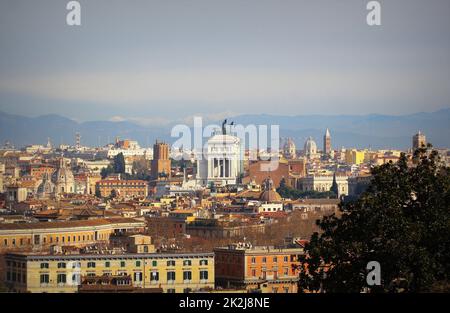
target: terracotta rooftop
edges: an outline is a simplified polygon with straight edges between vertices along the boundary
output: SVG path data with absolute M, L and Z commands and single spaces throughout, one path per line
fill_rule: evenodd
M 48 222 L 26 223 L 0 224 L 0 230 L 9 230 L 32 229 L 60 228 L 86 227 L 87 226 L 99 226 L 111 224 L 124 223 L 145 223 L 141 221 L 131 218 L 112 218 L 108 219 L 99 219 L 89 220 L 75 221 L 53 222 Z
M 336 205 L 341 202 L 340 201 L 339 199 L 298 199 L 296 200 L 291 202 L 291 204 L 336 204 Z

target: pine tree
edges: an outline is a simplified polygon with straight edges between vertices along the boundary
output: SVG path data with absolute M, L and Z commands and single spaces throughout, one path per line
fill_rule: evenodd
M 126 167 L 125 166 L 125 159 L 123 153 L 118 153 L 114 158 L 114 172 L 116 173 L 125 174 Z
M 336 179 L 336 173 L 333 174 L 333 179 L 332 186 L 330 190 L 330 191 L 334 193 L 336 198 L 340 197 L 339 196 L 339 189 Z

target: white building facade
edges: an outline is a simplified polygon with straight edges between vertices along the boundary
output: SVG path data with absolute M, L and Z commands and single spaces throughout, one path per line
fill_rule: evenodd
M 209 139 L 202 155 L 197 157 L 197 179 L 198 183 L 204 186 L 209 186 L 213 184 L 216 186 L 222 186 L 236 184 L 239 176 L 243 169 L 243 152 L 241 149 L 241 143 L 239 138 L 235 136 L 223 134 L 215 134 Z
M 333 176 L 324 176 L 310 175 L 300 179 L 300 189 L 303 191 L 314 191 L 323 192 L 330 191 L 333 184 Z M 338 196 L 344 195 L 348 195 L 348 176 L 336 176 L 336 181 L 338 188 Z

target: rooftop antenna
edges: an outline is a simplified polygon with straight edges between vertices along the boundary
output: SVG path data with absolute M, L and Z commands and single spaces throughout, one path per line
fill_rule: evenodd
M 75 146 L 78 150 L 81 146 L 81 136 L 79 132 L 76 132 L 75 141 L 76 145 Z

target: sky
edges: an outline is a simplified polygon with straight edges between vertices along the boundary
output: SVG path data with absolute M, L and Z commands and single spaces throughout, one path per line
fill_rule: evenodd
M 159 0 L 81 0 L 81 26 L 67 26 L 66 21 L 68 0 L 0 0 L 0 111 L 29 116 L 59 114 L 79 121 L 96 120 L 126 120 L 155 125 L 199 115 L 214 119 L 232 115 L 261 113 L 283 115 L 322 114 L 406 114 L 450 108 L 450 0 L 381 0 L 381 26 L 368 26 L 366 20 L 368 0 Z

